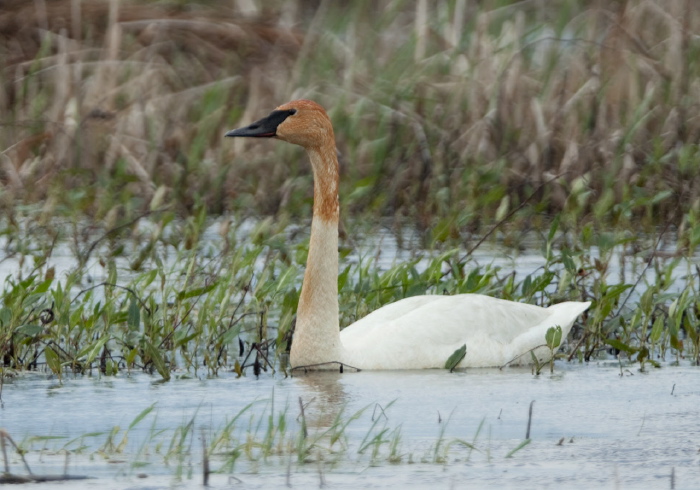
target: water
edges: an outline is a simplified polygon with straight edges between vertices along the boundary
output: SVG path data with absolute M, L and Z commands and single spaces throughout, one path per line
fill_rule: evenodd
M 407 228 L 402 231 L 401 247 L 394 232 L 389 226 L 366 229 L 361 226 L 364 233 L 342 242 L 340 246 L 350 246 L 353 250 L 341 262 L 341 266 L 370 261 L 376 269 L 386 271 L 396 264 L 420 257 L 416 267 L 420 272 L 426 268 L 435 252 L 420 249 L 420 237 L 416 231 Z M 512 271 L 519 282 L 529 274 L 534 277 L 542 273 L 547 262 L 542 251 L 542 240 L 534 235 L 524 240 L 525 248 L 521 250 L 499 245 L 490 241 L 482 243 L 470 256 L 468 267 L 500 268 L 504 275 Z M 631 254 L 618 244 L 604 253 L 595 245 L 586 250 L 592 260 L 601 259 L 608 266 L 604 275 L 608 284 L 625 283 L 634 284 L 639 278 L 641 285 L 634 291 L 631 299 L 636 300 L 643 292 L 645 284 L 659 281 L 654 267 L 647 267 L 649 249 L 645 253 Z M 77 262 L 73 247 L 65 242 L 57 242 L 53 248 L 45 267 L 54 267 L 57 278 L 61 279 L 76 268 Z M 696 252 L 690 259 L 683 258 L 678 266 L 672 270 L 668 292 L 679 293 L 694 283 L 695 264 L 700 263 L 700 252 Z M 202 234 L 198 254 L 203 257 L 213 255 L 224 246 L 224 238 L 221 234 L 226 218 L 210 221 Z M 108 255 L 107 241 L 103 240 L 93 251 L 83 269 L 86 286 L 108 280 L 107 268 L 99 261 L 100 255 Z M 0 262 L 0 277 L 25 276 L 35 267 L 34 260 L 20 260 L 18 255 L 4 256 Z M 130 268 L 129 259 L 139 251 L 132 241 L 124 240 L 124 255 L 115 258 L 120 283 L 127 282 L 139 274 Z M 161 259 L 166 270 L 172 269 L 183 258 L 173 246 L 160 244 L 162 248 Z M 260 222 L 249 219 L 237 224 L 235 238 L 245 244 Z M 659 247 L 661 268 L 675 256 L 675 240 L 670 238 Z M 287 231 L 294 241 L 308 240 L 309 226 L 291 226 Z M 139 236 L 149 236 L 158 225 L 144 218 L 138 222 Z M 11 248 L 7 236 L 0 236 L 0 250 Z M 262 254 L 256 261 L 256 268 L 261 270 L 266 259 Z M 172 225 L 163 231 L 164 237 L 179 231 Z M 82 253 L 86 251 L 88 245 L 81 245 Z M 100 297 L 102 291 L 96 290 L 96 296 Z
M 258 461 L 241 455 L 232 470 L 210 476 L 213 488 L 317 487 L 322 484 L 332 488 L 464 488 L 672 488 L 696 488 L 700 477 L 700 375 L 697 367 L 668 365 L 642 374 L 633 367 L 622 370 L 614 363 L 558 364 L 554 375 L 533 376 L 529 370 L 475 370 L 451 374 L 444 371 L 331 373 L 286 378 L 268 374 L 238 379 L 229 373 L 213 379 L 187 379 L 187 374 L 166 384 L 142 373 L 113 377 L 68 377 L 61 381 L 41 373 L 24 373 L 4 383 L 0 426 L 29 451 L 27 458 L 36 474 L 62 474 L 66 465 L 70 474 L 96 477 L 88 481 L 31 485 L 35 488 L 161 488 L 202 486 L 201 433 L 210 441 L 250 403 L 254 405 L 239 418 L 234 435 L 243 441 L 249 431 L 257 442 L 264 438 L 270 412 L 286 412 L 289 439 L 299 432 L 299 399 L 303 401 L 311 438 L 325 431 L 339 415 L 343 422 L 363 408 L 367 409 L 345 429 L 344 449 L 334 455 L 313 449 L 310 463 L 300 464 L 292 452 Z M 536 274 L 546 262 L 540 252 L 519 252 L 483 244 L 472 257 L 472 265 L 501 267 L 518 275 Z M 415 251 L 400 249 L 391 233 L 380 231 L 359 243 L 345 261 L 373 260 L 380 270 L 414 257 Z M 622 249 L 615 250 L 607 274 L 610 281 L 634 282 L 644 267 L 644 258 L 623 257 Z M 58 244 L 48 262 L 60 277 L 76 265 L 70 246 Z M 179 458 L 164 459 L 175 434 L 192 420 L 195 428 Z M 359 455 L 358 449 L 386 428 L 378 459 L 372 460 L 370 449 Z M 673 271 L 673 291 L 687 287 L 686 273 L 693 264 L 683 264 Z M 93 257 L 85 270 L 95 283 L 106 279 L 106 269 Z M 215 222 L 202 237 L 208 247 L 216 249 L 221 239 Z M 388 462 L 389 443 L 400 433 L 398 465 Z M 529 408 L 534 399 L 530 443 L 507 458 L 525 439 Z M 16 260 L 0 261 L 0 275 L 18 274 L 19 266 Z M 111 430 L 118 425 L 113 444 L 125 443 L 122 452 L 107 447 Z M 214 454 L 211 463 L 214 472 L 223 466 L 227 456 Z M 120 281 L 129 276 L 127 258 L 119 259 Z M 12 472 L 26 474 L 17 456 L 12 453 Z M 138 415 L 153 405 L 153 411 L 129 430 Z M 651 267 L 644 274 L 645 280 L 655 281 Z M 454 441 L 473 443 L 473 451 Z M 33 264 L 26 260 L 22 268 L 26 273 Z M 56 437 L 38 441 L 31 437 Z M 592 247 L 591 257 L 601 253 Z M 428 258 L 416 265 L 424 268 Z
M 347 449 L 334 466 L 313 462 L 299 465 L 294 454 L 254 463 L 242 457 L 232 473 L 211 476 L 213 488 L 226 488 L 240 480 L 245 488 L 320 486 L 321 480 L 331 488 L 462 488 L 468 484 L 476 488 L 671 488 L 672 473 L 676 488 L 696 488 L 700 477 L 700 389 L 698 368 L 667 366 L 641 374 L 632 366 L 621 371 L 614 362 L 586 365 L 560 363 L 553 375 L 533 376 L 528 369 L 478 369 L 460 373 L 442 371 L 329 373 L 286 378 L 263 373 L 260 378 L 224 376 L 212 379 L 181 379 L 163 384 L 144 374 L 111 378 L 80 377 L 59 381 L 40 374 L 23 375 L 3 387 L 0 423 L 18 442 L 30 436 L 64 437 L 43 443 L 48 449 L 40 453 L 36 444 L 28 457 L 35 473 L 62 474 L 66 455 L 56 451 L 72 439 L 95 431 L 103 434 L 81 439 L 86 448 L 68 458 L 69 473 L 94 476 L 98 479 L 71 483 L 69 488 L 157 488 L 174 484 L 174 461 L 166 466 L 153 449 L 162 438 L 161 452 L 166 450 L 175 429 L 194 419 L 195 432 L 182 483 L 185 488 L 201 484 L 200 430 L 212 438 L 250 402 L 255 404 L 238 422 L 240 433 L 255 432 L 259 420 L 264 421 L 255 438 L 263 439 L 270 411 L 285 412 L 290 434 L 298 431 L 299 397 L 303 400 L 311 438 L 329 427 L 341 409 L 343 421 L 364 407 L 369 407 L 345 430 Z M 385 458 L 373 464 L 368 454 L 356 454 L 373 423 L 373 415 L 381 427 L 401 432 L 401 464 L 389 464 Z M 155 403 L 155 409 L 130 431 L 124 452 L 103 458 L 97 452 L 114 426 L 122 427 L 116 443 L 138 414 Z M 458 438 L 474 444 L 474 451 L 452 444 L 445 462 L 432 462 L 442 432 L 442 447 Z M 506 458 L 525 438 L 529 406 L 534 399 L 530 444 Z M 214 471 L 223 464 L 222 457 L 214 455 L 211 464 Z M 62 484 L 35 484 L 31 488 L 54 488 Z M 24 474 L 14 456 L 12 470 Z M 130 466 L 136 460 L 149 462 L 145 467 Z M 147 444 L 149 456 L 138 453 Z

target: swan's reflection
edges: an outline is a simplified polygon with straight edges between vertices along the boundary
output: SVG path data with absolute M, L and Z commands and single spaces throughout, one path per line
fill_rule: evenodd
M 341 377 L 349 375 L 336 372 L 328 372 L 320 371 L 299 374 L 295 374 L 294 378 L 297 382 L 301 392 L 300 396 L 307 425 L 311 427 L 320 428 L 330 427 L 338 415 L 350 399 L 343 387 Z

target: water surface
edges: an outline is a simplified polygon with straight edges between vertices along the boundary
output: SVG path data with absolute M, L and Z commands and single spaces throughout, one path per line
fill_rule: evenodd
M 213 488 L 229 488 L 230 483 L 242 482 L 245 488 L 268 488 L 289 484 L 303 488 L 323 482 L 331 488 L 383 487 L 460 488 L 468 484 L 476 488 L 671 488 L 672 473 L 676 488 L 695 488 L 700 478 L 700 375 L 697 368 L 668 366 L 641 374 L 633 366 L 621 371 L 615 363 L 583 364 L 558 364 L 554 375 L 533 376 L 527 369 L 477 369 L 453 374 L 443 371 L 332 373 L 285 377 L 262 374 L 260 378 L 224 376 L 212 379 L 178 379 L 163 384 L 144 374 L 111 378 L 72 377 L 61 382 L 40 374 L 23 375 L 4 386 L 0 423 L 18 442 L 30 436 L 58 436 L 64 439 L 46 441 L 47 452 L 31 451 L 30 461 L 36 473 L 62 473 L 66 455 L 55 451 L 72 439 L 95 431 L 102 434 L 81 438 L 84 449 L 68 458 L 69 473 L 96 476 L 97 480 L 69 484 L 71 488 L 151 488 L 180 482 L 187 487 L 201 484 L 200 432 L 212 437 L 252 401 L 256 403 L 236 422 L 242 438 L 247 431 L 263 438 L 269 413 L 285 412 L 290 434 L 298 430 L 301 397 L 311 437 L 331 425 L 341 409 L 343 421 L 366 406 L 366 410 L 346 429 L 347 449 L 334 465 L 313 461 L 302 465 L 291 455 L 255 462 L 240 458 L 232 472 L 212 476 Z M 193 420 L 196 428 L 182 480 L 176 480 L 173 461 L 166 465 L 153 449 L 160 437 L 168 445 L 175 430 Z M 374 434 L 387 427 L 386 439 L 400 431 L 400 464 L 356 453 L 375 422 Z M 155 409 L 130 431 L 122 455 L 96 456 L 114 425 L 125 430 L 143 410 L 155 403 Z M 529 407 L 534 400 L 529 445 L 507 457 L 525 439 Z M 457 438 L 474 444 L 474 451 L 454 444 L 446 453 L 442 449 Z M 438 440 L 446 461 L 433 462 Z M 219 468 L 223 458 L 212 456 L 212 470 Z M 15 456 L 12 470 L 22 473 Z M 147 462 L 144 467 L 131 465 L 136 460 Z M 150 455 L 138 454 L 147 445 Z M 43 484 L 31 488 L 49 488 L 53 485 Z

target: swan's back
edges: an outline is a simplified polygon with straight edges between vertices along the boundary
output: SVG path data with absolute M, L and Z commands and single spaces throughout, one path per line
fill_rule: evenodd
M 501 366 L 513 361 L 517 364 L 532 362 L 528 351 L 544 344 L 547 328 L 560 325 L 565 339 L 577 316 L 587 309 L 590 303 L 568 302 L 545 308 L 473 294 L 450 296 L 421 296 L 411 297 L 382 307 L 341 331 L 341 341 L 347 353 L 345 363 L 367 369 L 409 369 L 442 368 L 450 355 L 465 343 L 468 351 L 459 367 L 478 367 Z M 549 349 L 542 348 L 534 351 L 541 360 L 549 355 Z

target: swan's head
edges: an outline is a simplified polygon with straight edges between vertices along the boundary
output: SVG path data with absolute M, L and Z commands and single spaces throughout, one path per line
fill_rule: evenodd
M 331 122 L 323 107 L 313 101 L 301 99 L 286 103 L 278 107 L 267 116 L 248 126 L 227 132 L 224 136 L 231 137 L 266 137 L 275 138 L 307 148 L 315 148 L 330 144 L 335 145 L 333 131 Z

